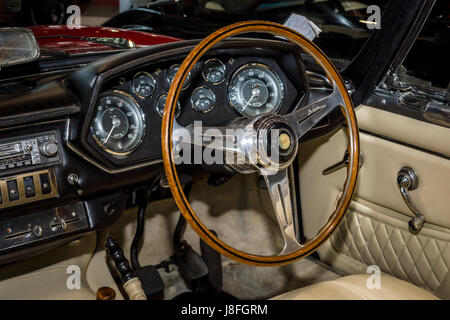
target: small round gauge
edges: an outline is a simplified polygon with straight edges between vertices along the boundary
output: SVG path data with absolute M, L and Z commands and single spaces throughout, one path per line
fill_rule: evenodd
M 228 98 L 230 105 L 234 107 L 236 111 L 245 116 L 249 117 L 258 115 L 264 113 L 273 113 L 277 111 L 281 105 L 283 100 L 284 92 L 283 84 L 279 76 L 268 67 L 264 65 L 255 63 L 251 63 L 243 66 L 238 69 L 232 77 L 228 89 Z
M 215 58 L 207 60 L 203 65 L 202 68 L 202 75 L 205 81 L 215 84 L 221 83 L 224 79 L 225 78 L 226 66 L 219 60 Z
M 164 111 L 167 97 L 167 94 L 162 94 L 158 99 L 156 105 L 156 111 L 162 119 Z M 175 116 L 177 119 L 181 112 L 181 107 L 179 102 L 178 100 L 177 105 L 175 111 Z
M 179 69 L 180 65 L 176 64 L 177 65 L 173 65 L 168 69 L 166 78 L 169 84 L 170 85 L 171 85 L 174 78 Z M 191 73 L 189 73 L 186 78 L 184 83 L 182 87 L 182 89 L 186 89 L 189 86 L 190 82 Z
M 120 156 L 129 154 L 138 147 L 142 140 L 145 133 L 145 117 L 136 101 L 130 96 L 125 93 L 118 91 L 110 91 L 102 94 L 99 99 L 96 112 L 91 124 L 91 134 L 97 144 L 109 153 Z
M 195 110 L 199 112 L 206 113 L 210 111 L 214 108 L 216 100 L 216 98 L 214 92 L 209 88 L 202 86 L 197 88 L 193 91 L 193 92 L 191 96 L 191 102 L 192 106 Z
M 151 96 L 154 92 L 156 88 L 156 82 L 153 76 L 146 72 L 138 72 L 134 77 L 132 83 L 132 89 L 135 94 L 141 98 L 146 98 Z

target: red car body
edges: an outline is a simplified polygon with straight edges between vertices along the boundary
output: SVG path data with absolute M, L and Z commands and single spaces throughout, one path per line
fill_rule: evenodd
M 63 51 L 69 54 L 76 54 L 95 51 L 99 51 L 114 50 L 112 46 L 96 43 L 82 38 L 84 37 L 94 37 L 117 38 L 122 38 L 133 41 L 137 48 L 172 42 L 181 40 L 171 37 L 143 32 L 104 27 L 97 27 L 83 26 L 78 29 L 70 29 L 64 25 L 49 25 L 47 26 L 32 26 L 28 27 L 33 32 L 40 47 L 45 49 Z

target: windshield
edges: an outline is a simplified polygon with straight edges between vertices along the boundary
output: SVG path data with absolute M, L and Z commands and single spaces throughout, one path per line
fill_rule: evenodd
M 253 20 L 263 20 L 284 23 L 294 16 L 294 20 L 305 17 L 314 25 L 313 29 L 316 34 L 314 41 L 326 54 L 336 60 L 341 59 L 343 64 L 347 63 L 355 57 L 372 31 L 381 27 L 380 20 L 388 0 L 353 1 L 343 0 L 204 0 L 192 1 L 188 0 L 172 1 L 135 1 L 134 11 L 129 8 L 120 8 L 116 5 L 110 7 L 91 4 L 82 6 L 90 1 L 68 1 L 48 0 L 44 5 L 39 1 L 25 1 L 22 6 L 12 6 L 13 1 L 0 3 L 0 25 L 4 27 L 19 26 L 31 29 L 41 50 L 41 59 L 49 57 L 53 58 L 105 51 L 117 52 L 152 45 L 175 41 L 180 39 L 204 38 L 210 33 L 224 26 L 238 21 Z
M 349 61 L 353 59 L 361 48 L 373 30 L 381 28 L 381 15 L 388 2 L 387 0 L 352 1 L 328 0 L 234 0 L 205 0 L 202 5 L 205 12 L 247 16 L 281 23 L 285 23 L 292 13 L 304 16 L 320 28 L 321 32 L 313 41 L 329 56 Z
M 111 28 L 102 27 L 102 23 L 110 17 L 120 14 L 117 6 L 94 5 L 88 1 L 79 0 L 73 1 L 47 0 L 49 1 L 0 1 L 0 28 L 22 27 L 31 30 L 40 49 L 40 59 L 54 59 L 77 55 L 95 54 L 99 52 L 110 52 L 114 53 L 177 40 L 170 37 L 158 36 L 144 32 L 128 30 L 119 27 Z M 0 42 L 0 51 L 6 51 L 5 47 Z

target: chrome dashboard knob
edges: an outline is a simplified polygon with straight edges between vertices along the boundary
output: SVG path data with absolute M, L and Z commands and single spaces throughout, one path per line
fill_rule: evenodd
M 56 156 L 58 152 L 58 148 L 57 144 L 53 141 L 46 141 L 41 144 L 40 149 L 41 154 L 47 157 L 52 157 Z

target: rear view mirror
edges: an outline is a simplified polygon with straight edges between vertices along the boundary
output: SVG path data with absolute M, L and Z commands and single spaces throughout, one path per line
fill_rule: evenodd
M 24 28 L 0 28 L 0 68 L 7 66 L 25 63 L 35 60 L 39 57 L 40 53 L 39 47 L 31 30 Z

